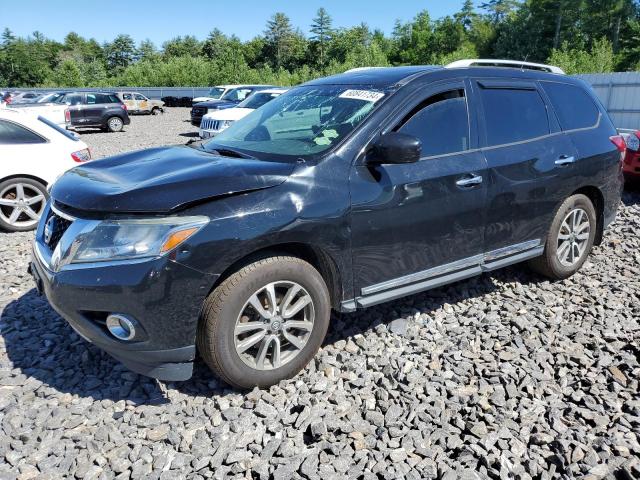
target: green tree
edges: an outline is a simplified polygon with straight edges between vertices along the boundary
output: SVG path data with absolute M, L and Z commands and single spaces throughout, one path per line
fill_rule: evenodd
M 332 18 L 324 8 L 319 8 L 312 22 L 310 30 L 312 34 L 310 38 L 312 45 L 318 53 L 318 64 L 323 72 L 327 63 L 327 54 L 328 46 L 331 41 L 333 33 Z
M 272 64 L 277 68 L 283 67 L 289 57 L 292 46 L 292 41 L 294 33 L 289 17 L 282 12 L 278 12 L 268 21 L 264 35 L 267 49 L 272 59 Z
M 587 50 L 573 49 L 565 41 L 560 49 L 554 49 L 546 62 L 561 67 L 567 74 L 590 73 L 603 73 L 612 72 L 614 68 L 614 60 L 613 49 L 611 41 L 604 37 L 595 41 L 591 49 Z
M 81 87 L 85 86 L 85 81 L 80 67 L 74 59 L 67 59 L 60 64 L 54 73 L 53 80 L 56 85 L 64 87 Z
M 488 0 L 480 5 L 480 8 L 486 11 L 490 14 L 493 19 L 494 23 L 498 23 L 502 21 L 515 10 L 520 6 L 520 0 Z
M 154 60 L 157 58 L 158 54 L 155 44 L 149 39 L 144 39 L 146 40 L 141 41 L 137 50 L 137 57 L 139 61 L 146 60 Z
M 465 0 L 463 5 L 460 11 L 454 14 L 454 18 L 465 30 L 469 30 L 473 22 L 478 16 L 478 15 L 475 11 L 473 0 Z
M 197 57 L 201 56 L 202 52 L 202 44 L 198 41 L 196 37 L 189 35 L 183 36 L 185 37 L 179 36 L 167 41 L 162 44 L 163 54 L 165 58 L 186 56 Z
M 127 34 L 120 34 L 110 43 L 105 44 L 104 49 L 108 67 L 118 72 L 133 63 L 137 56 L 137 52 L 135 47 L 135 43 L 131 36 Z

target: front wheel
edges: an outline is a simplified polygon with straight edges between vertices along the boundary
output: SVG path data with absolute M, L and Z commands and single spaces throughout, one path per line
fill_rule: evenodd
M 229 384 L 240 388 L 267 387 L 294 376 L 311 360 L 321 345 L 328 327 L 331 307 L 328 289 L 321 275 L 312 265 L 296 257 L 274 256 L 255 261 L 242 268 L 222 282 L 206 300 L 198 329 L 197 342 L 200 355 L 216 375 Z
M 36 228 L 38 222 L 41 215 L 44 210 L 48 196 L 46 188 L 43 184 L 35 180 L 28 178 L 22 178 L 18 177 L 0 182 L 0 227 L 9 231 L 27 231 Z
M 595 209 L 590 199 L 583 194 L 576 194 L 565 200 L 556 213 L 549 232 L 547 236 L 543 255 L 531 261 L 530 265 L 535 271 L 553 279 L 565 279 L 572 275 L 580 269 L 586 260 L 592 248 L 594 242 L 597 226 Z
M 111 132 L 118 132 L 122 131 L 124 124 L 123 120 L 119 117 L 115 116 L 110 118 L 107 121 L 107 129 Z

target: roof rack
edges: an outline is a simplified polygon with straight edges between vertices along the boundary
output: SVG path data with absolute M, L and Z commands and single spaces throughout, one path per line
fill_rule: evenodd
M 463 59 L 447 64 L 444 68 L 450 68 L 473 67 L 477 66 L 486 67 L 500 67 L 524 69 L 541 71 L 559 74 L 566 74 L 561 68 L 556 66 L 529 62 L 498 59 Z

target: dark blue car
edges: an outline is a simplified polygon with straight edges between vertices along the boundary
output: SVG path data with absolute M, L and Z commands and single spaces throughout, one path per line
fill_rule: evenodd
M 191 115 L 191 123 L 194 125 L 199 127 L 203 116 L 206 115 L 209 111 L 229 108 L 233 108 L 250 95 L 257 91 L 269 88 L 274 88 L 273 86 L 263 85 L 242 85 L 227 91 L 220 99 L 197 103 L 192 106 Z
M 586 83 L 562 74 L 516 68 L 476 67 L 409 67 L 363 69 L 313 81 L 292 89 L 236 122 L 207 143 L 141 150 L 81 165 L 65 173 L 53 186 L 34 241 L 31 269 L 39 289 L 80 334 L 137 372 L 169 381 L 190 378 L 196 350 L 217 376 L 238 387 L 269 386 L 294 375 L 312 359 L 328 330 L 331 310 L 350 312 L 523 261 L 551 279 L 563 279 L 578 271 L 615 216 L 621 193 L 621 151 L 625 148 L 602 105 Z

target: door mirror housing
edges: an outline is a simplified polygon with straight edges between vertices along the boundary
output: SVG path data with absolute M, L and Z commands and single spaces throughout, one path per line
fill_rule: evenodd
M 372 164 L 397 164 L 414 163 L 420 160 L 421 154 L 422 143 L 420 139 L 414 136 L 405 134 L 398 132 L 390 132 L 378 138 L 374 143 L 371 151 L 367 159 L 367 163 Z

